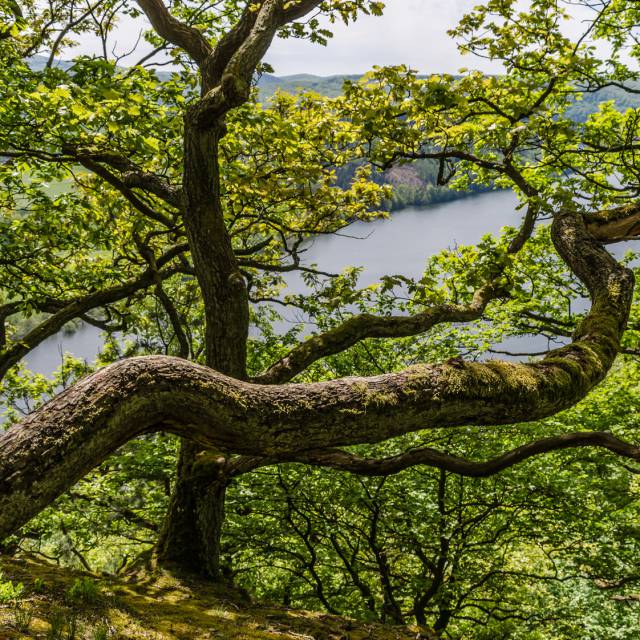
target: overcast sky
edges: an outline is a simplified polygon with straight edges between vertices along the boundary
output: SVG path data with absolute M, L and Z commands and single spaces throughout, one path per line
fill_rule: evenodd
M 332 26 L 334 36 L 325 47 L 302 40 L 290 39 L 275 41 L 264 59 L 275 68 L 276 75 L 303 73 L 323 75 L 364 73 L 374 65 L 406 64 L 422 73 L 437 72 L 455 72 L 462 66 L 478 68 L 491 73 L 497 71 L 496 67 L 490 66 L 475 57 L 462 57 L 446 32 L 455 25 L 464 12 L 476 4 L 479 0 L 386 0 L 386 8 L 383 17 L 362 16 L 353 24 L 346 26 L 341 23 Z M 130 51 L 144 23 L 130 20 L 120 22 L 116 34 L 118 52 Z M 83 40 L 74 53 L 90 54 L 98 52 L 96 41 Z M 140 46 L 135 57 L 139 58 L 144 49 Z M 133 57 L 127 60 L 134 63 Z
M 375 65 L 388 65 L 405 64 L 421 73 L 456 72 L 462 67 L 473 68 L 489 73 L 500 73 L 501 66 L 473 56 L 462 56 L 447 31 L 456 25 L 461 17 L 481 0 L 385 0 L 386 8 L 382 17 L 361 15 L 355 23 L 346 26 L 340 22 L 331 26 L 334 36 L 325 47 L 298 39 L 276 39 L 264 59 L 274 67 L 277 75 L 304 73 L 323 75 L 364 73 Z M 120 22 L 115 30 L 116 53 L 129 52 L 135 44 L 142 29 L 150 28 L 143 18 L 134 20 L 127 18 Z M 570 10 L 573 18 L 563 27 L 572 37 L 583 31 L 585 18 L 592 17 L 592 12 L 585 8 L 574 7 Z M 72 53 L 77 54 L 99 53 L 98 44 L 94 38 L 82 40 Z M 134 64 L 150 47 L 141 43 L 133 55 L 119 64 Z M 519 0 L 520 8 L 525 9 L 530 0 Z
M 278 75 L 301 73 L 312 73 L 321 75 L 361 73 L 376 65 L 406 64 L 422 72 L 456 72 L 460 67 L 471 66 L 494 72 L 478 59 L 460 56 L 455 44 L 447 34 L 447 30 L 454 26 L 465 11 L 477 4 L 479 0 L 386 0 L 386 8 L 383 17 L 362 16 L 355 24 L 347 26 L 340 24 L 334 26 L 334 36 L 325 48 L 305 41 L 277 40 L 264 58 L 273 65 Z

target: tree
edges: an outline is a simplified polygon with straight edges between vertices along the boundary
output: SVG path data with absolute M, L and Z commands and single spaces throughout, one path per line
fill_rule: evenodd
M 416 466 L 394 476 L 369 478 L 299 465 L 271 467 L 245 476 L 231 488 L 228 500 L 228 524 L 224 541 L 225 552 L 233 557 L 234 580 L 265 599 L 308 609 L 321 609 L 362 619 L 417 623 L 450 638 L 573 638 L 578 632 L 589 638 L 635 636 L 635 608 L 628 606 L 637 592 L 637 575 L 635 522 L 637 510 L 636 465 L 621 465 L 617 457 L 588 448 L 534 457 L 499 474 L 479 479 Z M 615 424 L 620 433 L 632 434 L 636 416 L 627 409 L 637 403 L 637 362 L 628 358 L 584 401 L 571 410 L 540 423 L 527 425 L 529 436 L 511 428 L 481 439 L 474 428 L 462 434 L 439 429 L 410 443 L 416 447 L 432 441 L 480 459 L 490 457 L 497 448 L 511 448 L 530 437 L 576 429 L 597 431 Z M 390 455 L 410 446 L 408 442 L 379 445 L 377 455 Z
M 1 318 L 36 312 L 47 314 L 24 336 L 2 329 L 2 370 L 5 374 L 33 347 L 76 317 L 107 327 L 128 326 L 131 300 L 151 293 L 162 306 L 174 333 L 177 357 L 166 355 L 122 359 L 83 379 L 3 434 L 0 458 L 0 538 L 12 534 L 121 445 L 140 434 L 166 430 L 184 438 L 171 505 L 157 545 L 159 560 L 219 577 L 219 538 L 227 480 L 240 471 L 279 461 L 294 461 L 383 476 L 420 463 L 473 475 L 492 474 L 527 457 L 560 448 L 594 445 L 637 459 L 638 448 L 604 432 L 562 434 L 535 441 L 488 463 L 476 463 L 423 447 L 385 459 L 365 458 L 335 447 L 377 442 L 432 427 L 489 426 L 539 419 L 574 405 L 605 377 L 619 351 L 631 307 L 633 274 L 610 256 L 603 244 L 637 236 L 634 111 L 621 114 L 606 106 L 583 124 L 562 117 L 577 94 L 612 83 L 623 85 L 636 77 L 619 58 L 638 13 L 632 2 L 604 2 L 596 7 L 582 36 L 574 42 L 558 27 L 563 11 L 552 2 L 537 2 L 519 16 L 513 2 L 490 2 L 463 19 L 457 33 L 469 50 L 504 61 L 505 76 L 488 77 L 472 72 L 458 78 L 435 76 L 423 79 L 403 68 L 376 71 L 367 83 L 349 85 L 344 99 L 298 102 L 283 99 L 268 113 L 250 104 L 252 81 L 275 34 L 325 39 L 313 12 L 350 20 L 361 10 L 380 13 L 381 3 L 300 1 L 177 3 L 170 9 L 158 0 L 141 0 L 138 7 L 126 3 L 54 4 L 42 13 L 36 4 L 10 5 L 3 15 L 3 109 L 0 115 L 0 152 L 5 176 L 2 267 L 7 275 Z M 347 192 L 334 186 L 333 168 L 364 157 L 380 168 L 411 159 L 437 160 L 440 180 L 514 187 L 526 210 L 520 229 L 479 248 L 474 263 L 457 271 L 457 286 L 448 291 L 435 276 L 411 285 L 412 314 L 358 313 L 297 344 L 253 377 L 246 370 L 251 301 L 272 298 L 276 274 L 300 268 L 322 276 L 300 262 L 301 243 L 308 234 L 334 232 L 355 217 L 368 218 L 386 192 L 359 173 Z M 469 322 L 508 311 L 536 326 L 564 332 L 576 318 L 553 317 L 554 306 L 522 281 L 520 254 L 543 216 L 552 217 L 550 242 L 574 278 L 566 286 L 585 287 L 592 303 L 567 344 L 531 364 L 453 359 L 373 376 L 289 384 L 311 366 L 368 340 L 420 335 L 444 323 Z M 116 14 L 136 16 L 142 10 L 154 29 L 148 36 L 158 51 L 169 50 L 182 70 L 164 81 L 140 64 L 123 70 L 108 58 L 109 34 Z M 52 64 L 71 34 L 87 31 L 98 33 L 104 45 L 104 58 L 77 59 L 67 71 Z M 189 333 L 186 308 L 200 303 L 205 326 L 201 350 Z M 608 39 L 613 51 L 610 63 L 599 60 L 590 44 L 592 37 Z M 50 53 L 44 71 L 32 71 L 24 60 L 45 47 Z M 345 287 L 332 305 L 366 301 L 366 293 Z M 52 196 L 43 183 L 71 178 L 78 187 Z M 302 154 L 302 161 L 286 174 L 287 161 Z M 264 145 L 255 155 L 252 135 Z

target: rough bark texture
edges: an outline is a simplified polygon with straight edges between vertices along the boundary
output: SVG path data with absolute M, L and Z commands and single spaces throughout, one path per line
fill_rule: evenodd
M 271 0 L 248 4 L 239 21 L 213 47 L 198 29 L 184 24 L 173 17 L 161 0 L 138 0 L 158 35 L 187 51 L 200 70 L 201 98 L 186 111 L 184 133 L 184 166 L 181 208 L 194 267 L 204 302 L 206 363 L 210 368 L 238 379 L 246 379 L 246 345 L 248 334 L 249 308 L 246 284 L 240 272 L 225 225 L 220 193 L 218 157 L 219 140 L 225 133 L 224 116 L 229 110 L 245 102 L 249 96 L 251 81 L 257 65 L 269 46 L 278 27 L 303 16 L 320 4 L 320 0 L 304 0 L 294 3 Z M 201 447 L 196 443 L 185 442 L 182 447 L 177 477 L 170 508 L 157 547 L 157 559 L 162 563 L 174 563 L 218 579 L 220 572 L 219 554 L 221 529 L 224 517 L 224 495 L 228 479 L 225 475 L 226 465 L 208 464 L 208 475 L 198 470 Z
M 319 359 L 342 352 L 364 339 L 414 336 L 427 331 L 436 325 L 448 322 L 469 322 L 481 318 L 488 303 L 500 293 L 496 285 L 488 284 L 477 291 L 469 305 L 444 304 L 435 306 L 420 313 L 407 316 L 376 316 L 369 314 L 362 314 L 354 316 L 335 328 L 323 334 L 312 337 L 301 343 L 262 374 L 256 377 L 252 381 L 263 384 L 275 384 L 289 381 Z
M 188 115 L 185 123 L 184 218 L 193 260 L 205 306 L 206 336 L 206 363 L 213 369 L 239 379 L 246 378 L 246 346 L 249 322 L 248 299 L 245 282 L 240 273 L 225 225 L 219 193 L 218 145 L 221 129 L 217 127 L 205 130 L 198 129 Z M 174 565 L 219 581 L 221 576 L 220 559 L 220 543 L 224 518 L 224 502 L 228 479 L 224 473 L 224 465 L 208 465 L 208 474 L 198 472 L 198 460 L 203 448 L 187 440 L 182 443 L 176 480 L 169 508 L 155 551 L 156 560 L 163 565 Z
M 595 238 L 606 243 L 613 243 L 637 238 L 640 233 L 640 205 L 633 203 L 610 209 L 597 212 L 586 216 L 587 227 L 591 235 Z
M 20 527 L 127 440 L 139 434 L 159 429 L 174 432 L 205 448 L 284 459 L 295 459 L 296 453 L 327 447 L 379 441 L 419 429 L 470 424 L 497 425 L 544 418 L 574 404 L 605 376 L 615 357 L 629 311 L 633 285 L 632 273 L 618 264 L 587 232 L 580 217 L 560 214 L 553 223 L 553 238 L 559 252 L 590 291 L 593 308 L 578 327 L 573 344 L 555 350 L 538 363 L 524 364 L 497 361 L 478 363 L 455 360 L 440 364 L 415 366 L 402 372 L 367 378 L 347 378 L 322 383 L 263 386 L 245 382 L 178 358 L 155 356 L 125 360 L 109 366 L 79 382 L 1 436 L 0 445 L 0 539 Z
M 185 113 L 183 187 L 177 191 L 159 182 L 152 174 L 124 173 L 118 178 L 100 164 L 108 161 L 73 149 L 76 159 L 120 191 L 143 214 L 170 228 L 175 222 L 150 209 L 131 192 L 131 187 L 147 188 L 180 211 L 205 308 L 206 367 L 168 357 L 139 358 L 116 363 L 79 383 L 0 437 L 0 539 L 14 531 L 123 443 L 138 434 L 159 430 L 171 431 L 185 438 L 170 509 L 157 546 L 157 559 L 218 578 L 220 574 L 219 543 L 224 514 L 224 493 L 231 474 L 225 459 L 203 462 L 205 449 L 248 454 L 247 469 L 263 460 L 296 460 L 371 471 L 401 467 L 409 458 L 393 459 L 382 466 L 325 448 L 380 440 L 422 428 L 468 424 L 502 424 L 548 416 L 580 400 L 605 374 L 614 359 L 628 313 L 633 284 L 631 274 L 620 266 L 590 237 L 620 239 L 638 235 L 638 213 L 632 208 L 592 217 L 587 234 L 581 217 L 562 215 L 554 222 L 554 241 L 564 259 L 589 288 L 594 307 L 576 332 L 574 344 L 552 353 L 537 365 L 522 365 L 502 362 L 468 363 L 456 359 L 443 364 L 417 366 L 400 373 L 364 379 L 354 378 L 313 385 L 266 386 L 246 383 L 246 346 L 249 317 L 248 295 L 224 222 L 219 183 L 218 148 L 227 112 L 247 100 L 253 73 L 278 28 L 320 6 L 320 0 L 266 0 L 252 4 L 214 47 L 199 30 L 173 17 L 162 0 L 137 0 L 158 35 L 187 52 L 199 70 L 202 95 Z M 498 292 L 488 283 L 467 307 L 445 305 L 411 317 L 357 316 L 329 333 L 307 340 L 254 382 L 284 383 L 318 359 L 338 353 L 365 338 L 416 335 L 441 322 L 476 320 Z M 159 287 L 158 274 L 148 273 L 135 282 L 99 295 L 92 295 L 50 312 L 55 315 L 0 360 L 0 375 L 46 336 L 58 330 L 70 318 L 154 284 Z M 523 243 L 533 228 L 536 212 L 530 209 L 528 221 L 514 243 Z M 597 443 L 633 456 L 636 452 L 604 436 Z M 528 449 L 491 462 L 491 469 L 530 454 Z M 454 459 L 441 460 L 435 455 L 436 463 L 463 466 L 471 475 L 477 471 Z M 434 460 L 434 453 L 421 451 L 421 461 Z M 126 170 L 126 159 L 118 158 L 118 168 Z M 160 275 L 171 276 L 168 265 Z
M 197 129 L 188 114 L 185 125 L 184 220 L 193 262 L 205 305 L 207 364 L 229 375 L 240 378 L 246 378 L 246 344 L 249 320 L 249 304 L 245 281 L 240 272 L 225 225 L 220 196 L 218 157 L 218 145 L 222 129 L 218 127 L 205 130 Z
M 182 444 L 175 488 L 172 494 L 170 507 L 158 540 L 154 554 L 157 562 L 162 565 L 175 565 L 190 572 L 207 576 L 214 580 L 220 580 L 222 574 L 220 560 L 222 530 L 225 514 L 225 496 L 228 483 L 223 464 L 217 465 L 217 470 L 208 465 L 206 474 L 198 474 L 198 455 L 202 448 L 184 439 Z

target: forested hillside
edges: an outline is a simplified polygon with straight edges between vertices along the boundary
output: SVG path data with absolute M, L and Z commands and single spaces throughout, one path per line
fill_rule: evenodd
M 374 171 L 371 178 L 380 185 L 388 184 L 393 187 L 389 197 L 381 203 L 382 208 L 391 211 L 399 210 L 409 206 L 424 206 L 464 198 L 476 193 L 485 191 L 493 187 L 473 184 L 468 185 L 466 189 L 453 189 L 448 186 L 438 185 L 437 180 L 439 166 L 436 160 L 425 159 L 399 165 L 387 170 Z M 325 97 L 333 98 L 343 94 L 345 81 L 357 82 L 362 79 L 363 75 L 349 75 L 317 76 L 310 74 L 300 74 L 288 76 L 280 76 L 264 73 L 259 76 L 257 82 L 257 100 L 268 103 L 277 91 L 294 95 L 304 92 L 313 92 Z M 615 87 L 605 87 L 591 93 L 582 93 L 566 113 L 577 122 L 584 122 L 590 114 L 595 113 L 602 102 L 613 101 L 616 108 L 621 111 L 640 105 L 640 92 L 634 93 Z M 337 170 L 337 184 L 345 189 L 350 184 L 358 165 L 358 163 Z M 34 70 L 42 70 L 49 60 L 43 56 L 32 56 L 30 64 Z M 67 70 L 72 64 L 66 61 L 56 61 L 55 65 Z M 172 76 L 169 72 L 158 71 L 158 78 L 167 80 Z M 634 90 L 636 85 L 632 83 Z
M 335 97 L 342 94 L 345 81 L 356 82 L 363 78 L 363 75 L 351 75 L 317 76 L 309 74 L 303 74 L 287 76 L 278 76 L 264 73 L 260 76 L 257 84 L 261 100 L 268 100 L 277 91 L 282 91 L 294 94 L 303 91 L 312 91 L 328 97 Z M 628 83 L 627 89 L 613 86 L 607 87 L 599 87 L 591 93 L 582 93 L 568 110 L 568 114 L 578 122 L 584 122 L 589 114 L 596 112 L 601 102 L 613 100 L 619 110 L 623 111 L 629 108 L 637 108 L 640 104 L 640 83 Z
M 453 189 L 437 184 L 438 162 L 434 160 L 420 160 L 374 174 L 373 179 L 380 184 L 390 184 L 394 188 L 391 197 L 384 203 L 384 207 L 392 211 L 409 206 L 423 206 L 462 198 L 489 188 L 471 184 L 466 190 Z M 257 82 L 259 100 L 268 101 L 278 91 L 294 94 L 307 91 L 315 92 L 323 96 L 332 97 L 342 95 L 345 81 L 358 82 L 363 76 L 354 75 L 316 76 L 308 74 L 285 76 L 277 76 L 270 74 L 262 74 Z M 613 86 L 600 88 L 590 93 L 581 93 L 567 110 L 567 116 L 578 122 L 585 122 L 588 116 L 598 111 L 599 105 L 603 102 L 612 101 L 620 112 L 640 106 L 640 84 L 630 83 L 629 87 L 636 92 Z M 339 184 L 346 185 L 356 167 L 338 173 Z

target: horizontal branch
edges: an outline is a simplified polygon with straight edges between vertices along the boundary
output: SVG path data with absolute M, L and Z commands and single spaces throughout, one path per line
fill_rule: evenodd
M 183 49 L 198 65 L 202 65 L 212 52 L 212 48 L 203 33 L 196 28 L 180 21 L 172 16 L 162 0 L 136 0 L 147 16 L 152 26 L 158 35 L 174 45 Z
M 0 350 L 0 381 L 8 371 L 32 350 L 46 339 L 60 331 L 65 324 L 76 318 L 83 317 L 87 312 L 125 299 L 157 283 L 157 278 L 164 280 L 180 272 L 180 266 L 169 266 L 156 273 L 150 269 L 145 270 L 140 276 L 126 283 L 114 286 L 66 301 L 53 299 L 41 301 L 34 306 L 40 311 L 53 314 L 37 325 L 17 342 L 5 349 Z M 164 266 L 187 249 L 187 244 L 182 244 L 171 248 L 157 260 L 157 266 Z
M 174 220 L 163 213 L 152 208 L 140 199 L 124 181 L 90 156 L 79 154 L 75 156 L 78 162 L 120 192 L 127 201 L 136 209 L 145 216 L 158 222 L 169 229 L 175 228 L 176 224 Z
M 622 440 L 607 432 L 578 432 L 554 436 L 528 443 L 487 461 L 477 462 L 444 453 L 432 448 L 420 448 L 385 458 L 367 458 L 339 450 L 330 450 L 314 451 L 296 456 L 296 461 L 318 466 L 326 467 L 366 476 L 386 476 L 396 474 L 414 466 L 420 465 L 432 467 L 467 477 L 489 477 L 528 459 L 539 455 L 569 448 L 588 447 L 603 448 L 623 457 L 640 461 L 640 447 Z
M 230 459 L 214 455 L 211 460 L 199 461 L 198 473 L 204 475 L 223 474 L 230 479 L 262 467 L 284 462 L 293 462 L 334 469 L 362 476 L 377 477 L 395 475 L 415 466 L 424 466 L 439 469 L 462 476 L 482 478 L 495 475 L 532 457 L 566 449 L 579 448 L 602 448 L 624 458 L 640 461 L 640 447 L 620 439 L 609 432 L 576 432 L 553 436 L 528 443 L 486 461 L 473 461 L 428 447 L 417 448 L 392 456 L 380 458 L 365 457 L 338 449 L 326 449 L 293 453 L 290 460 L 267 458 L 256 456 L 240 456 Z
M 377 316 L 370 314 L 361 314 L 354 316 L 331 330 L 308 339 L 292 349 L 287 355 L 273 365 L 264 373 L 255 377 L 251 381 L 262 384 L 277 384 L 289 381 L 313 363 L 323 358 L 340 353 L 363 340 L 373 338 L 396 338 L 414 336 L 425 332 L 437 325 L 447 322 L 469 322 L 480 318 L 489 302 L 501 293 L 494 285 L 486 285 L 477 291 L 469 305 L 444 304 L 435 306 L 420 313 L 407 316 Z
M 593 237 L 606 244 L 635 239 L 640 236 L 640 204 L 634 203 L 611 209 L 599 211 L 585 216 L 587 228 Z
M 301 265 L 298 256 L 294 254 L 292 263 L 288 264 L 271 264 L 248 258 L 238 257 L 237 262 L 239 267 L 250 268 L 266 272 L 281 273 L 286 273 L 295 271 L 324 276 L 330 278 L 338 277 L 339 274 L 332 273 Z M 238 252 L 234 251 L 235 255 L 238 256 Z
M 574 343 L 552 351 L 539 362 L 526 364 L 500 361 L 468 362 L 458 359 L 442 363 L 418 365 L 397 373 L 365 378 L 347 378 L 312 384 L 258 385 L 228 377 L 213 370 L 179 358 L 153 356 L 121 360 L 87 377 L 0 435 L 0 539 L 10 535 L 124 443 L 139 434 L 163 430 L 182 436 L 205 448 L 287 461 L 321 449 L 376 442 L 422 429 L 473 425 L 501 425 L 541 419 L 578 403 L 605 376 L 616 357 L 629 312 L 633 290 L 633 273 L 620 265 L 587 233 L 581 216 L 567 213 L 556 217 L 552 225 L 552 238 L 560 255 L 589 290 L 593 305 L 574 333 Z

